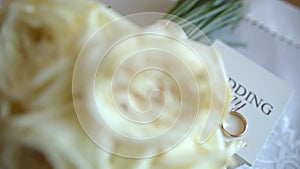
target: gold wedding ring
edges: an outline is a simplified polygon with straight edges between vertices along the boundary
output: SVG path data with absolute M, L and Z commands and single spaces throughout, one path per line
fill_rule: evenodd
M 239 118 L 243 124 L 243 128 L 239 134 L 235 134 L 229 133 L 224 127 L 222 122 L 221 128 L 222 126 L 222 130 L 225 135 L 229 137 L 240 137 L 244 135 L 247 130 L 248 126 L 247 122 L 245 118 L 242 114 L 241 114 L 237 112 L 233 111 L 229 113 Z

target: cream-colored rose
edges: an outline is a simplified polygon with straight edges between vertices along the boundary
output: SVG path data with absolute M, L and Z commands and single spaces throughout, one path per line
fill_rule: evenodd
M 74 155 L 74 151 L 81 150 L 72 138 L 76 138 L 81 145 L 85 145 L 82 151 L 89 151 L 89 146 L 93 149 L 99 149 L 89 140 L 80 127 L 74 111 L 72 99 L 72 79 L 74 64 L 85 41 L 102 26 L 121 17 L 105 5 L 93 1 L 77 0 L 14 0 L 5 2 L 0 12 L 0 168 L 16 169 L 21 168 L 98 168 L 93 164 L 83 165 L 81 154 Z M 71 146 L 66 147 L 64 143 Z
M 0 39 L 0 103 L 2 117 L 12 114 L 26 113 L 40 110 L 48 107 L 69 104 L 72 98 L 71 91 L 71 83 L 74 64 L 82 46 L 90 35 L 95 32 L 98 28 L 120 17 L 104 5 L 95 2 L 83 0 L 15 0 L 6 2 L 1 10 L 0 22 L 1 26 Z
M 108 159 L 113 159 L 112 168 L 119 168 L 127 164 L 127 168 L 185 168 L 204 168 L 219 169 L 224 168 L 228 165 L 233 154 L 245 145 L 243 141 L 226 143 L 220 129 L 220 121 L 226 114 L 230 100 L 230 92 L 225 80 L 225 74 L 221 60 L 213 48 L 200 43 L 190 41 L 186 38 L 175 24 L 164 21 L 159 22 L 147 28 L 142 28 L 128 33 L 132 36 L 124 36 L 126 39 L 118 40 L 111 46 L 94 48 L 90 48 L 86 55 L 97 55 L 99 63 L 95 83 L 95 90 L 88 88 L 98 107 L 90 115 L 96 112 L 95 117 L 104 119 L 94 129 L 87 127 L 89 121 L 82 120 L 83 126 L 96 143 L 101 145 L 107 150 L 122 156 L 137 157 L 156 155 L 162 152 L 167 152 L 158 157 L 141 160 L 136 160 L 113 156 Z M 100 42 L 104 32 L 99 32 L 90 43 Z M 159 136 L 163 136 L 147 144 L 132 141 L 142 139 L 146 141 Z M 208 140 L 201 140 L 201 134 L 208 136 Z M 103 137 L 110 140 L 109 144 L 103 141 Z M 180 143 L 169 151 L 170 146 Z M 176 142 L 185 136 L 187 137 L 181 142 Z M 208 126 L 215 126 L 214 130 L 206 125 L 208 119 Z M 116 139 L 115 135 L 109 133 L 114 133 L 121 136 Z M 175 128 L 169 133 L 165 133 L 171 128 Z M 101 51 L 108 51 L 104 56 Z M 193 127 L 190 132 L 186 127 Z M 108 132 L 104 128 L 108 126 Z

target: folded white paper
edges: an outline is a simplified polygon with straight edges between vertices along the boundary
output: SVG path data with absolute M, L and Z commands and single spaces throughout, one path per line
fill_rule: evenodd
M 232 89 L 233 99 L 231 107 L 231 111 L 236 111 L 240 113 L 245 117 L 248 124 L 248 128 L 245 134 L 242 137 L 234 139 L 244 139 L 247 143 L 247 147 L 236 154 L 249 165 L 252 165 L 267 139 L 280 116 L 293 91 L 289 86 L 272 74 L 256 64 L 247 58 L 226 45 L 220 41 L 216 40 L 213 45 L 222 57 L 223 57 L 224 63 L 228 78 L 228 82 Z

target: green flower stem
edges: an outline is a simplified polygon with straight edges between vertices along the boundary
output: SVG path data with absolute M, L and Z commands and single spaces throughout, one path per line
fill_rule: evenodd
M 243 17 L 244 10 L 243 7 L 243 0 L 179 0 L 176 5 L 167 13 L 171 15 L 166 15 L 165 18 L 177 23 L 177 24 L 181 26 L 186 33 L 189 38 L 192 39 L 197 40 L 201 39 L 204 35 L 209 36 L 214 32 L 228 25 L 234 24 L 240 21 Z

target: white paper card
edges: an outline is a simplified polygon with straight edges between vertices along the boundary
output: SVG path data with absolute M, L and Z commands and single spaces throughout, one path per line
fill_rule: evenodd
M 289 86 L 272 74 L 263 68 L 259 66 L 247 58 L 223 43 L 217 40 L 212 44 L 223 58 L 224 64 L 227 74 L 229 84 L 232 88 L 233 98 L 230 110 L 240 112 L 246 119 L 248 124 L 248 128 L 245 134 L 241 137 L 236 139 L 244 139 L 247 143 L 247 147 L 237 153 L 238 156 L 245 160 L 246 163 L 252 165 L 267 139 L 280 116 L 285 106 L 293 91 Z

